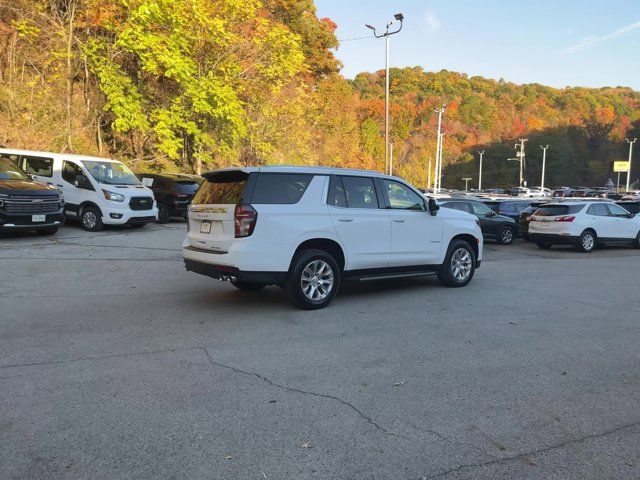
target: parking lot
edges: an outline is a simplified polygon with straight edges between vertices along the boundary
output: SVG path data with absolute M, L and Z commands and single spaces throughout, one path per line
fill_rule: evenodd
M 614 479 L 640 478 L 640 371 L 638 279 L 640 255 L 632 248 L 605 248 L 586 255 L 564 246 L 545 251 L 519 240 L 506 247 L 487 242 L 482 267 L 466 289 L 446 289 L 430 278 L 346 287 L 328 309 L 306 312 L 293 308 L 277 287 L 245 294 L 224 283 L 184 271 L 179 248 L 186 230 L 183 222 L 132 229 L 112 229 L 90 234 L 73 225 L 64 228 L 55 236 L 7 235 L 0 243 L 0 479 L 415 479 L 432 478 L 455 479 Z

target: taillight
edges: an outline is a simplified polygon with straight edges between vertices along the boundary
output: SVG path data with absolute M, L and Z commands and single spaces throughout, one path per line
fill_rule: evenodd
M 573 222 L 575 218 L 575 216 L 559 216 L 561 217 L 556 217 L 555 220 L 557 222 Z
M 235 210 L 235 237 L 237 238 L 248 237 L 253 233 L 257 219 L 258 214 L 252 206 L 247 204 L 237 204 Z

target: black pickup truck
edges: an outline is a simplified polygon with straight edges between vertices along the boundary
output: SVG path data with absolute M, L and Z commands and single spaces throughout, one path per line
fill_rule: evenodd
M 34 181 L 9 158 L 0 155 L 0 232 L 12 230 L 20 230 L 35 231 L 39 234 L 44 235 L 55 234 L 64 221 L 64 199 L 62 193 L 54 187 Z

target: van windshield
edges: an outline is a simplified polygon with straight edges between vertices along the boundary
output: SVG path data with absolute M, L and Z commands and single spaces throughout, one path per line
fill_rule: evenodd
M 140 183 L 136 176 L 123 164 L 119 162 L 93 161 L 84 160 L 82 162 L 94 179 L 100 183 L 106 184 L 129 185 L 139 185 Z
M 10 160 L 4 158 L 0 158 L 0 180 L 24 180 L 29 181 L 30 179 L 27 175 Z

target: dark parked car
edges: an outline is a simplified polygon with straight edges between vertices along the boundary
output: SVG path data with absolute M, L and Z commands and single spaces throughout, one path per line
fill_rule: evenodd
M 511 218 L 497 214 L 483 203 L 467 200 L 452 199 L 450 200 L 443 200 L 440 202 L 441 206 L 458 210 L 475 215 L 478 218 L 484 238 L 497 240 L 497 242 L 503 245 L 508 245 L 512 243 L 517 234 L 517 229 L 516 222 Z
M 535 202 L 521 211 L 518 220 L 518 232 L 520 236 L 524 239 L 528 241 L 529 239 L 528 234 L 530 219 L 531 215 L 538 209 L 540 205 L 541 205 L 547 202 Z
M 158 218 L 157 223 L 166 223 L 173 217 L 179 217 L 186 218 L 188 207 L 200 185 L 205 180 L 201 177 L 196 175 L 180 174 L 148 174 L 136 174 L 142 184 L 150 188 L 153 192 L 158 208 Z
M 637 214 L 640 213 L 640 201 L 628 200 L 626 201 L 620 201 L 616 202 L 616 204 L 624 208 L 629 212 L 633 214 Z
M 23 170 L 16 166 L 12 158 L 5 156 L 0 156 L 0 232 L 11 230 L 22 230 L 35 231 L 39 234 L 44 235 L 55 234 L 60 226 L 64 223 L 64 199 L 62 193 L 56 188 L 43 183 L 33 181 Z
M 517 221 L 519 217 L 520 212 L 524 209 L 529 206 L 535 202 L 528 200 L 499 200 L 497 201 L 489 201 L 485 202 L 485 206 L 486 205 L 500 215 L 503 215 L 511 218 Z

